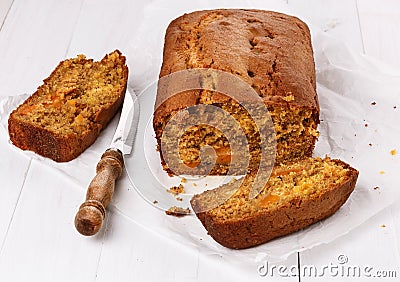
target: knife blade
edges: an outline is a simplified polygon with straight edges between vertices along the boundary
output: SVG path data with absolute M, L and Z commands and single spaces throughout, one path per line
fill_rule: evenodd
M 139 118 L 139 104 L 138 99 L 133 90 L 126 90 L 119 122 L 113 137 L 109 148 L 103 154 L 96 167 L 96 174 L 88 188 L 85 201 L 80 207 L 75 218 L 75 226 L 79 233 L 86 236 L 90 236 L 94 235 L 101 229 L 106 213 L 106 208 L 111 200 L 115 187 L 116 180 L 120 177 L 124 164 L 123 156 L 131 153 L 133 148 L 137 130 L 137 125 Z
M 130 154 L 134 145 L 137 129 L 137 125 L 139 117 L 139 105 L 137 96 L 133 90 L 129 91 L 127 89 L 125 96 L 122 110 L 121 114 L 120 119 L 110 145 L 110 148 L 117 149 L 125 155 Z

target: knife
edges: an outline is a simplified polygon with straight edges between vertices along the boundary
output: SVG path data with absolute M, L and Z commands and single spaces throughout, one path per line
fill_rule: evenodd
M 75 218 L 75 226 L 78 232 L 86 236 L 91 236 L 95 234 L 101 229 L 106 213 L 106 209 L 113 195 L 116 181 L 121 176 L 124 165 L 123 155 L 130 154 L 133 147 L 137 129 L 137 125 L 139 117 L 139 104 L 138 99 L 133 90 L 130 91 L 126 90 L 119 122 L 112 140 L 110 147 L 105 151 L 97 165 L 95 176 L 89 185 L 86 196 L 86 200 L 80 207 Z

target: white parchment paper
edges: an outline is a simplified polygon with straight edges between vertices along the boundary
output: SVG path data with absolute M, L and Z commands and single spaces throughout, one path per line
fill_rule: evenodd
M 210 238 L 195 216 L 180 218 L 170 217 L 150 203 L 153 199 L 144 199 L 134 188 L 126 172 L 120 180 L 110 208 L 122 213 L 130 219 L 146 228 L 209 256 L 220 257 L 231 263 L 248 263 L 266 258 L 273 260 L 284 259 L 294 252 L 309 249 L 319 244 L 328 243 L 345 234 L 400 198 L 399 179 L 399 155 L 391 155 L 390 151 L 396 149 L 400 152 L 400 128 L 398 124 L 400 117 L 400 70 L 394 70 L 377 61 L 349 50 L 344 43 L 337 41 L 310 25 L 317 71 L 317 89 L 319 97 L 321 112 L 320 136 L 314 153 L 317 157 L 326 155 L 344 160 L 360 171 L 359 179 L 355 190 L 344 206 L 333 216 L 299 232 L 272 241 L 257 247 L 244 250 L 231 250 L 221 246 Z M 160 191 L 159 183 L 153 179 L 140 179 L 151 168 L 158 178 L 165 180 L 165 187 L 180 180 L 167 178 L 159 165 L 158 155 L 154 151 L 155 142 L 147 125 L 156 93 L 145 89 L 157 79 L 162 59 L 162 52 L 165 30 L 170 21 L 183 13 L 201 9 L 208 9 L 225 7 L 269 9 L 283 12 L 299 16 L 280 2 L 256 3 L 237 1 L 216 4 L 210 1 L 157 1 L 148 5 L 144 10 L 142 25 L 131 35 L 130 45 L 126 47 L 131 76 L 129 82 L 129 87 L 139 94 L 141 105 L 141 119 L 139 123 L 137 146 L 144 146 L 149 153 L 149 161 L 135 149 L 131 158 L 135 159 L 134 170 L 129 172 L 130 177 L 144 184 L 138 189 L 149 191 Z M 82 200 L 88 183 L 94 175 L 95 165 L 103 152 L 108 146 L 118 121 L 118 115 L 101 134 L 97 141 L 78 158 L 68 163 L 57 163 L 28 152 L 23 152 L 15 147 L 15 154 L 27 154 L 47 165 L 57 168 L 59 172 L 67 175 L 82 187 Z M 27 95 L 20 95 L 13 97 L 0 97 L 0 118 L 3 126 L 0 130 L 6 134 L 7 118 L 12 109 L 25 99 Z M 154 200 L 173 199 L 170 194 L 156 192 Z M 185 185 L 192 185 L 191 180 Z

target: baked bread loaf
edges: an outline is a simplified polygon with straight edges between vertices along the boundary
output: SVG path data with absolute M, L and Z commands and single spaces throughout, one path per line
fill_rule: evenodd
M 229 9 L 221 10 L 199 11 L 184 15 L 171 22 L 166 32 L 162 66 L 160 74 L 160 79 L 182 71 L 200 68 L 212 69 L 231 74 L 252 87 L 268 109 L 272 119 L 276 137 L 276 163 L 283 163 L 311 156 L 318 135 L 317 128 L 319 121 L 319 109 L 316 89 L 315 68 L 309 30 L 306 24 L 295 17 L 270 11 Z M 227 83 L 211 75 L 208 77 L 200 77 L 200 87 L 207 83 L 216 91 L 204 89 L 189 89 L 176 94 L 177 84 L 191 83 L 183 79 L 163 81 L 159 87 L 156 100 L 153 124 L 159 148 L 165 127 L 176 113 L 200 104 L 216 106 L 231 114 L 239 123 L 249 141 L 250 163 L 246 170 L 234 170 L 237 174 L 256 170 L 260 161 L 260 137 L 258 129 L 242 105 L 250 100 L 249 95 L 239 93 L 240 100 L 235 100 L 227 93 L 218 93 L 218 86 Z M 217 154 L 217 161 L 210 174 L 222 175 L 227 173 L 232 160 L 240 161 L 245 158 L 235 158 L 226 137 L 222 132 L 209 125 L 198 125 L 190 128 L 181 136 L 172 133 L 173 138 L 180 137 L 179 150 L 180 163 L 190 168 L 198 166 L 200 162 L 199 150 L 206 145 L 212 146 Z M 171 170 L 160 149 L 161 159 L 165 169 L 172 174 L 186 174 L 184 166 Z M 275 144 L 268 144 L 274 148 Z
M 126 88 L 128 76 L 128 69 L 125 62 L 125 57 L 117 50 L 105 56 L 100 62 L 95 62 L 91 59 L 86 59 L 84 55 L 80 55 L 76 58 L 66 60 L 61 62 L 51 74 L 37 90 L 37 91 L 15 110 L 11 114 L 8 121 L 9 136 L 14 145 L 24 150 L 30 150 L 59 162 L 65 162 L 74 159 L 95 141 L 101 131 L 116 113 L 122 103 Z
M 258 245 L 280 236 L 299 230 L 331 215 L 343 205 L 354 189 L 359 172 L 340 160 L 314 158 L 308 158 L 299 162 L 286 165 L 282 164 L 274 168 L 270 178 L 267 174 L 264 179 L 269 179 L 261 191 L 255 198 L 248 197 L 255 177 L 253 174 L 247 175 L 242 183 L 238 180 L 195 196 L 191 199 L 191 204 L 197 216 L 212 237 L 222 245 L 229 248 L 238 249 L 246 248 Z

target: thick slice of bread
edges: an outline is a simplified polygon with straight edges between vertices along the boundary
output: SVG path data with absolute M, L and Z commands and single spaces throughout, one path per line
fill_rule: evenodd
M 59 162 L 70 161 L 79 155 L 96 140 L 100 132 L 107 124 L 115 114 L 121 105 L 125 94 L 128 76 L 128 69 L 125 63 L 125 57 L 117 50 L 105 56 L 100 62 L 95 62 L 91 59 L 86 59 L 84 55 L 80 55 L 76 58 L 66 60 L 61 62 L 35 93 L 16 109 L 11 114 L 8 121 L 10 139 L 14 145 L 24 150 L 30 150 Z
M 345 202 L 354 189 L 358 176 L 358 171 L 339 160 L 333 160 L 327 158 L 308 158 L 292 164 L 276 166 L 270 175 L 263 176 L 266 183 L 264 187 L 256 197 L 250 199 L 249 194 L 255 179 L 255 175 L 247 175 L 243 182 L 236 180 L 213 190 L 206 191 L 192 198 L 191 204 L 198 217 L 211 236 L 222 245 L 231 248 L 238 249 L 250 247 L 264 243 L 274 238 L 288 234 L 310 225 L 335 213 Z

